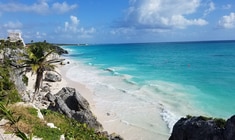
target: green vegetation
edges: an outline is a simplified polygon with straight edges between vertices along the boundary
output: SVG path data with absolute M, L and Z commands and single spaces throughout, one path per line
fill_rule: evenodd
M 52 59 L 48 60 L 48 58 L 54 51 L 47 42 L 38 42 L 36 43 L 31 44 L 31 46 L 26 49 L 27 53 L 23 55 L 24 59 L 20 61 L 22 65 L 22 67 L 26 68 L 31 69 L 32 73 L 36 73 L 36 78 L 35 85 L 34 90 L 35 88 L 33 100 L 31 101 L 34 101 L 35 97 L 39 92 L 40 85 L 42 84 L 43 75 L 44 71 L 49 70 L 54 70 L 55 66 L 54 63 L 57 63 L 62 61 L 58 59 Z
M 23 140 L 31 140 L 33 136 L 35 137 L 39 137 L 45 140 L 58 140 L 63 133 L 66 139 L 67 140 L 107 140 L 107 138 L 101 134 L 94 133 L 96 132 L 90 128 L 85 124 L 81 124 L 76 121 L 65 116 L 61 114 L 47 110 L 42 110 L 45 119 L 43 120 L 39 119 L 37 116 L 38 113 L 36 109 L 31 107 L 25 107 L 14 104 L 15 103 L 21 101 L 19 94 L 15 86 L 13 81 L 9 80 L 11 79 L 9 71 L 13 69 L 11 60 L 5 57 L 5 52 L 6 48 L 10 48 L 14 49 L 19 46 L 21 42 L 10 42 L 9 39 L 5 41 L 3 40 L 0 41 L 0 53 L 2 53 L 4 57 L 0 65 L 0 119 L 4 118 L 5 119 L 9 120 L 9 122 L 3 126 L 8 133 L 12 133 L 14 134 Z M 48 70 L 53 70 L 54 66 L 53 63 L 59 62 L 62 60 L 49 60 L 45 59 L 53 52 L 53 46 L 45 42 L 41 42 L 33 43 L 28 47 L 23 56 L 26 59 L 22 59 L 22 65 L 18 65 L 22 68 L 29 68 L 39 76 L 36 81 L 36 86 L 40 85 L 42 76 L 43 71 Z M 26 75 L 22 75 L 22 80 L 27 86 L 28 82 L 28 78 Z M 53 123 L 59 128 L 51 128 L 47 126 L 47 122 Z M 35 91 L 39 89 L 39 87 L 35 87 Z
M 219 128 L 224 128 L 226 123 L 226 120 L 225 120 L 221 118 L 214 118 L 210 117 L 200 116 L 203 120 L 207 121 L 208 120 L 213 120 Z
M 14 84 L 10 79 L 10 73 L 9 75 L 10 68 L 9 66 L 2 64 L 0 64 L 0 101 L 6 103 L 8 100 L 10 103 L 14 103 L 20 101 L 20 97 L 16 88 Z
M 22 81 L 26 84 L 24 85 L 28 86 L 28 78 L 25 74 L 23 75 L 22 76 Z
M 202 120 L 206 121 L 210 120 L 214 120 L 213 119 L 212 117 L 200 116 L 199 116 Z
M 100 134 L 97 134 L 85 124 L 81 124 L 76 121 L 65 116 L 59 113 L 48 110 L 41 110 L 42 114 L 43 114 L 45 119 L 47 122 L 51 122 L 55 124 L 56 126 L 60 128 L 61 132 L 64 134 L 66 139 L 77 140 L 106 140 L 108 139 L 104 136 Z
M 214 118 L 215 123 L 216 123 L 219 128 L 224 128 L 226 124 L 226 120 L 225 120 L 221 118 Z
M 17 135 L 16 136 L 20 137 L 23 140 L 29 140 L 25 133 L 23 133 L 20 129 L 18 124 L 21 118 L 21 116 L 16 117 L 12 115 L 15 114 L 10 110 L 5 107 L 1 102 L 0 104 L 0 112 L 1 116 L 0 117 L 9 120 L 9 123 L 7 123 L 11 126 L 12 130 L 13 133 Z
M 186 115 L 187 120 L 188 119 L 192 118 L 192 116 L 190 115 Z
M 7 40 L 0 40 L 0 48 L 1 50 L 5 48 L 10 48 L 15 49 L 20 48 L 18 49 L 23 49 L 23 42 L 20 40 L 19 40 L 15 42 L 11 42 L 9 37 Z
M 225 120 L 221 118 L 215 118 L 203 116 L 199 116 L 202 120 L 206 121 L 211 120 L 213 120 L 219 128 L 224 128 L 226 123 L 226 120 Z M 194 116 L 189 115 L 186 116 L 187 119 L 190 119 Z
M 36 124 L 33 128 L 33 131 L 36 136 L 44 139 L 45 140 L 59 140 L 61 135 L 62 135 L 62 133 L 59 129 L 55 128 L 52 128 L 48 127 L 45 123 L 44 125 L 42 124 L 38 125 L 40 124 Z
M 29 135 L 30 137 L 34 136 L 42 138 L 44 140 L 59 140 L 61 135 L 64 134 L 66 140 L 106 140 L 108 139 L 104 136 L 100 134 L 96 134 L 92 129 L 88 128 L 85 124 L 81 124 L 76 121 L 56 112 L 51 111 L 47 110 L 40 110 L 43 114 L 45 119 L 44 120 L 40 120 L 37 116 L 37 111 L 35 108 L 29 107 L 25 107 L 17 105 L 11 105 L 8 107 L 6 107 L 0 103 L 0 110 L 2 115 L 1 117 L 9 120 L 9 123 L 5 125 L 6 130 L 10 133 L 14 133 L 18 136 L 24 140 L 27 140 L 31 139 L 26 136 Z M 46 125 L 46 122 L 50 122 L 55 124 L 58 128 L 51 128 Z

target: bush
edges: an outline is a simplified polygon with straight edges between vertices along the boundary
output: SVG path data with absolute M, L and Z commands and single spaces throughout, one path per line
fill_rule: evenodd
M 28 78 L 25 74 L 23 75 L 22 76 L 22 80 L 25 85 L 28 86 Z
M 218 127 L 223 128 L 224 128 L 226 124 L 226 120 L 225 120 L 221 118 L 214 118 L 214 120 Z
M 19 101 L 21 100 L 17 90 L 14 83 L 10 80 L 10 73 L 9 75 L 10 68 L 5 65 L 0 65 L 0 101 L 5 103 L 9 101 L 10 103 L 14 103 Z
M 53 123 L 58 127 L 59 127 L 62 132 L 65 136 L 66 139 L 83 140 L 107 140 L 107 138 L 106 137 L 99 134 L 96 134 L 94 130 L 90 129 L 86 124 L 81 124 L 75 120 L 67 117 L 62 114 L 48 110 L 41 110 L 42 114 L 44 115 L 44 119 L 48 122 L 52 122 Z

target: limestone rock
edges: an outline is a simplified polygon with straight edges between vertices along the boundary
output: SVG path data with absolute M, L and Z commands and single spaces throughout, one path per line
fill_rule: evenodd
M 107 131 L 102 131 L 104 132 L 98 132 L 97 134 L 107 137 L 108 140 L 124 140 L 121 136 L 115 133 L 110 134 L 109 135 Z
M 68 51 L 56 45 L 53 46 L 56 52 L 60 55 L 64 54 L 68 54 Z
M 235 115 L 226 121 L 225 126 L 219 126 L 214 119 L 205 119 L 205 117 L 201 117 L 181 118 L 174 126 L 173 131 L 169 139 L 170 140 L 235 140 Z
M 92 113 L 89 108 L 89 104 L 86 99 L 81 96 L 74 88 L 65 87 L 61 89 L 57 94 L 53 95 L 49 93 L 46 96 L 49 101 L 51 101 L 51 105 L 47 108 L 55 111 L 57 111 L 64 114 L 69 117 L 74 119 L 81 123 L 86 123 L 90 128 L 94 128 L 96 131 L 100 131 L 103 129 L 101 124 L 98 122 L 96 118 Z
M 61 78 L 61 74 L 60 76 L 57 72 L 51 71 L 47 71 L 45 74 L 45 80 L 47 81 L 54 82 L 58 82 L 62 80 Z
M 110 139 L 108 140 L 124 140 L 121 136 L 115 133 L 111 133 L 113 134 L 110 134 L 108 138 Z
M 50 87 L 47 85 L 46 85 L 41 88 L 41 92 L 49 92 L 50 91 Z
M 226 123 L 224 132 L 225 140 L 235 140 L 235 115 L 233 116 L 229 119 L 227 121 L 227 123 Z

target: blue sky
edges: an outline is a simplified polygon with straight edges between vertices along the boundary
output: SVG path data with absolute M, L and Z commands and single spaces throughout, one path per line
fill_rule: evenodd
M 188 41 L 215 40 L 235 40 L 235 0 L 71 0 L 67 1 L 61 0 L 39 0 L 35 1 L 23 0 L 0 0 L 0 38 L 7 38 L 7 32 L 21 32 L 23 37 L 26 42 L 35 41 L 45 41 L 59 43 L 127 43 L 150 42 Z

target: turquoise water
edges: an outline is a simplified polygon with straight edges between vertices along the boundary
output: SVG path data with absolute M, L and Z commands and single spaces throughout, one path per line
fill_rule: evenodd
M 144 90 L 138 93 L 138 98 L 140 98 L 146 102 L 150 101 L 152 103 L 158 102 L 158 105 L 164 105 L 163 113 L 166 112 L 165 117 L 161 114 L 164 121 L 171 123 L 166 119 L 171 119 L 172 114 L 179 116 L 188 114 L 199 115 L 204 115 L 227 118 L 234 114 L 235 114 L 235 60 L 235 41 L 219 41 L 215 42 L 201 42 L 155 43 L 131 44 L 111 44 L 99 45 L 77 46 L 62 46 L 69 51 L 69 55 L 63 56 L 83 64 L 81 67 L 90 67 L 92 71 L 87 70 L 85 71 L 95 74 L 90 76 L 83 73 L 79 76 L 84 80 L 79 82 L 88 81 L 94 84 L 100 83 L 100 79 L 105 80 L 101 78 L 107 77 L 111 80 L 106 83 L 108 87 L 116 88 L 124 93 L 132 92 L 138 90 Z M 113 82 L 116 85 L 109 85 Z M 130 85 L 123 85 L 124 82 Z M 78 70 L 76 74 L 80 73 Z

